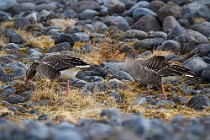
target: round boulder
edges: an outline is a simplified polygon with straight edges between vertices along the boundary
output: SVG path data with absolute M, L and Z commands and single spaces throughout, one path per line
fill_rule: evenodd
M 168 32 L 173 28 L 178 25 L 180 25 L 176 19 L 172 16 L 170 16 L 166 17 L 163 21 L 163 26 L 162 24 L 163 28 L 163 31 L 167 33 Z
M 207 63 L 206 63 L 202 60 L 203 59 L 199 57 L 195 57 L 189 60 L 186 61 L 189 61 L 185 63 L 185 67 L 189 69 L 194 72 L 196 76 L 200 76 L 203 70 L 207 67 Z
M 179 42 L 172 40 L 166 40 L 168 41 L 164 41 L 161 46 L 157 47 L 157 49 L 162 50 L 166 50 L 171 51 L 177 53 L 179 53 L 181 50 L 181 46 Z
M 133 24 L 131 28 L 136 29 L 138 29 L 146 32 L 151 31 L 159 31 L 161 30 L 161 26 L 159 22 L 156 17 L 150 15 L 146 15 L 146 16 L 141 17 L 138 21 Z
M 168 16 L 172 16 L 176 18 L 176 19 L 181 17 L 181 10 L 180 6 L 179 6 L 173 2 L 168 2 L 168 3 L 159 9 L 157 13 L 159 19 L 162 21 Z
M 210 82 L 210 64 L 208 65 L 207 65 L 205 69 L 202 71 L 201 78 L 203 81 Z

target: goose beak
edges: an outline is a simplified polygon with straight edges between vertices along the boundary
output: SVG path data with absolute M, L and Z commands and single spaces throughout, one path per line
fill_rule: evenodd
M 25 85 L 27 85 L 29 83 L 29 79 L 27 78 L 25 78 L 24 83 L 25 81 Z
M 118 49 L 115 54 L 115 56 L 119 55 L 120 53 L 120 51 Z

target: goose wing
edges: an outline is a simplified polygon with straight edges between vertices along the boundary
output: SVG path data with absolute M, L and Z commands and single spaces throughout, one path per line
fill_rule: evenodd
M 60 71 L 74 67 L 84 66 L 88 66 L 89 65 L 82 60 L 78 58 L 69 56 L 70 55 L 52 55 L 47 57 L 46 57 L 42 59 L 42 64 L 44 64 L 49 66 L 58 71 Z

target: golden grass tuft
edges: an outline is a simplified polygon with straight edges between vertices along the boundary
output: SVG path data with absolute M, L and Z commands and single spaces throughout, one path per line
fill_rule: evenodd
M 32 47 L 33 48 L 39 48 L 43 49 L 50 48 L 54 46 L 54 40 L 48 36 L 44 36 L 44 35 L 37 37 L 34 36 L 29 32 L 22 30 L 16 30 L 16 32 L 22 36 L 26 41 L 26 43 Z
M 194 24 L 198 24 L 202 23 L 206 21 L 206 19 L 201 17 L 195 17 L 191 19 L 190 18 L 190 22 Z
M 12 21 L 6 21 L 2 23 L 1 27 L 4 28 L 13 28 L 14 24 L 14 22 Z
M 77 21 L 76 21 L 72 19 L 52 19 L 48 21 L 50 25 L 61 27 L 63 31 L 66 27 L 70 26 L 74 26 Z

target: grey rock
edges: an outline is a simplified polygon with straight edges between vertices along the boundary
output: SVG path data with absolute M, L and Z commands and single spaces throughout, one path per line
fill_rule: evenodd
M 17 4 L 16 0 L 1 0 L 0 5 L 0 10 L 2 11 L 6 11 L 10 9 L 16 5 L 17 5 Z
M 172 16 L 169 16 L 165 18 L 164 18 L 163 23 L 162 27 L 163 25 L 163 30 L 164 32 L 168 32 L 173 28 L 178 25 L 180 25 L 176 19 Z
M 74 42 L 80 41 L 78 42 L 86 42 L 90 40 L 88 39 L 90 39 L 88 34 L 80 32 L 76 33 L 75 33 L 72 35 Z
M 143 16 L 131 26 L 133 30 L 134 29 L 138 29 L 146 32 L 151 31 L 159 31 L 161 30 L 161 26 L 159 22 L 156 17 L 148 15 L 144 16 Z
M 71 9 L 65 9 L 63 15 L 65 18 L 74 18 L 76 15 L 76 13 Z
M 62 121 L 64 122 L 61 122 L 55 126 L 55 128 L 62 131 L 63 130 L 70 130 L 75 129 L 75 126 L 71 123 L 66 121 Z
M 185 63 L 185 67 L 189 69 L 193 72 L 194 72 L 196 76 L 200 76 L 202 72 L 207 66 L 207 64 L 199 57 L 195 57 L 189 60 L 189 61 Z
M 40 114 L 37 119 L 40 120 L 47 120 L 47 114 L 43 113 L 44 114 Z
M 5 38 L 8 39 L 9 44 L 10 43 L 21 44 L 25 42 L 22 36 L 18 34 L 13 30 L 9 29 L 5 29 L 5 30 L 2 31 L 4 32 L 0 31 L 1 32 L 2 32 Z
M 9 63 L 5 65 L 5 68 L 12 70 L 12 71 L 11 75 L 15 77 L 24 75 L 27 68 L 28 67 L 24 64 L 20 62 L 11 62 L 13 63 Z
M 1 11 L 0 12 L 0 21 L 2 22 L 6 21 L 10 21 L 12 18 L 8 13 Z M 0 6 L 0 8 L 1 8 L 1 7 Z
M 145 8 L 138 8 L 134 10 L 132 16 L 134 20 L 139 20 L 141 17 L 146 16 L 152 16 L 156 17 L 158 15 L 156 13 L 149 9 Z
M 127 11 L 125 15 L 131 16 L 133 14 L 134 10 L 136 10 L 138 8 L 148 8 L 149 4 L 149 2 L 145 1 L 140 1 L 134 5 Z
M 40 12 L 43 10 L 51 11 L 49 10 L 55 11 L 58 7 L 56 2 L 49 2 L 51 3 L 44 4 L 36 5 L 34 10 Z
M 150 124 L 150 130 L 149 128 L 146 134 L 145 132 L 145 139 L 149 139 L 153 140 L 157 139 L 157 136 L 159 140 L 166 140 L 170 139 L 173 134 L 173 131 L 171 126 L 167 124 L 163 124 L 163 121 L 162 121 L 158 119 L 153 119 L 149 122 Z
M 112 5 L 108 6 L 108 14 L 114 14 L 114 13 L 118 14 L 122 14 L 125 10 L 125 5 L 121 3 L 119 3 Z
M 210 11 L 210 10 L 206 5 L 197 3 L 198 2 L 195 2 L 191 3 L 183 7 L 181 11 L 182 15 L 182 18 L 188 19 L 192 18 L 201 17 L 207 19 L 210 17 L 210 15 L 208 14 Z
M 25 102 L 29 100 L 31 96 L 31 93 L 27 91 L 17 94 L 16 92 L 17 90 L 13 87 L 10 85 L 6 86 L 4 86 L 2 90 L 2 96 L 3 100 L 4 100 L 10 103 L 15 104 L 21 103 Z
M 192 29 L 201 33 L 207 37 L 210 37 L 210 31 L 209 30 L 210 26 L 210 22 L 205 21 L 205 22 L 198 24 L 193 25 Z
M 188 87 L 186 87 L 188 86 L 184 84 L 182 85 L 181 86 L 181 87 L 185 94 L 187 95 L 192 94 L 190 93 L 194 90 Z
M 79 133 L 75 131 L 71 131 L 63 130 L 61 131 L 55 131 L 54 136 L 52 140 L 83 140 L 83 139 Z
M 83 20 L 95 18 L 94 17 L 99 14 L 97 11 L 93 10 L 86 10 L 82 11 L 78 16 L 79 16 L 79 19 Z
M 96 31 L 99 31 L 97 32 L 102 33 L 108 28 L 107 25 L 99 21 L 97 21 L 93 23 L 93 27 L 94 26 Z
M 147 33 L 145 32 L 144 31 L 131 29 L 132 30 L 129 30 L 123 33 L 122 37 L 120 38 L 123 40 L 127 39 L 131 39 L 136 38 L 142 40 L 140 39 L 144 39 L 148 37 Z
M 208 55 L 210 52 L 210 44 L 200 44 L 196 49 L 200 50 L 197 52 L 199 52 L 199 56 L 202 56 L 200 57 L 204 56 L 208 56 Z M 195 51 L 196 51 L 196 50 L 195 49 Z
M 102 68 L 109 73 L 113 75 L 114 74 L 119 71 L 126 71 L 125 64 L 124 62 L 120 61 L 116 61 L 118 60 L 114 61 L 103 61 L 101 65 L 105 68 Z
M 49 52 L 55 52 L 68 51 L 72 49 L 70 48 L 72 48 L 70 43 L 68 42 L 61 42 L 63 43 L 59 43 L 54 46 L 48 50 L 46 51 Z
M 135 105 L 139 106 L 139 105 L 143 104 L 148 100 L 144 97 L 138 97 L 135 102 Z
M 173 28 L 172 29 L 168 34 L 168 39 L 174 39 L 174 40 L 179 37 L 181 38 L 181 34 L 182 35 L 186 33 L 186 30 L 181 26 L 178 25 Z
M 144 39 L 142 40 L 138 43 L 137 43 L 134 45 L 135 49 L 142 50 L 140 49 L 147 50 L 151 50 L 156 48 L 156 47 L 161 45 L 165 40 L 162 38 L 152 38 L 150 39 L 149 37 L 148 39 Z
M 117 25 L 121 23 L 122 24 L 128 25 L 129 27 L 129 24 L 127 20 L 125 20 L 127 19 L 121 16 L 108 16 L 104 18 L 103 22 L 106 23 L 112 23 L 112 25 Z
M 208 64 L 204 70 L 203 70 L 201 74 L 201 78 L 203 81 L 210 82 L 210 65 Z
M 174 102 L 179 104 L 184 105 L 188 103 L 188 101 L 185 97 L 179 96 L 178 96 L 174 98 Z
M 150 104 L 152 104 L 157 106 L 161 106 L 170 105 L 172 106 L 176 104 L 172 101 L 168 100 L 155 100 L 155 101 Z M 161 94 L 161 96 L 162 96 L 162 95 Z
M 189 21 L 186 19 L 179 19 L 178 21 L 181 26 L 186 28 L 187 27 L 191 26 L 190 25 Z
M 172 0 L 173 2 L 181 6 L 183 6 L 184 5 L 192 2 L 192 0 Z
M 124 83 L 119 80 L 115 78 L 114 78 L 112 79 L 111 79 L 106 83 L 109 88 L 114 89 L 122 88 L 124 85 L 122 84 Z
M 74 44 L 74 40 L 72 35 L 68 34 L 59 34 L 54 37 L 55 41 L 55 45 L 56 44 L 64 42 L 69 42 L 71 45 L 72 47 Z
M 25 11 L 34 11 L 36 6 L 36 5 L 32 3 L 27 2 L 25 3 L 20 3 L 16 5 L 11 9 L 11 13 L 14 14 L 18 14 Z
M 195 96 L 194 96 L 190 99 L 188 103 L 189 107 L 193 108 L 197 110 L 202 110 L 206 107 L 210 105 L 210 101 L 208 97 L 204 95 L 197 95 Z
M 202 58 L 204 61 L 205 62 L 208 64 L 210 64 L 210 57 L 208 56 L 204 56 L 206 57 L 202 57 Z
M 122 99 L 119 93 L 117 92 L 110 92 L 109 95 L 110 96 L 114 98 L 115 98 L 116 103 L 122 103 Z
M 100 68 L 93 69 L 95 70 L 80 72 L 78 72 L 76 76 L 77 78 L 82 79 L 86 76 L 98 76 L 104 78 L 106 77 L 107 73 L 105 70 L 99 67 Z
M 98 92 L 104 92 L 106 88 L 106 87 L 103 83 L 99 82 L 91 82 L 93 83 L 89 83 L 85 85 L 83 89 L 83 93 L 84 95 L 88 95 L 94 92 L 100 91 Z
M 11 63 L 12 61 L 12 59 L 8 56 L 0 56 L 0 65 L 3 66 L 8 63 Z
M 88 82 L 102 82 L 104 79 L 102 77 L 96 76 L 86 76 L 82 79 Z
M 89 83 L 84 80 L 79 80 L 74 84 L 73 85 L 78 88 L 82 88 L 87 84 Z M 71 84 L 70 83 L 70 85 L 71 85 Z
M 168 41 L 164 41 L 161 46 L 158 46 L 157 49 L 160 50 L 166 50 L 171 51 L 175 53 L 179 53 L 181 50 L 181 44 L 180 46 L 179 42 L 172 40 L 166 40 Z
M 105 109 L 101 111 L 100 116 L 102 117 L 106 116 L 108 119 L 109 124 L 114 126 L 115 125 L 121 125 L 122 121 L 120 117 L 121 117 L 121 114 L 119 110 L 117 109 Z
M 25 134 L 25 139 L 37 139 L 41 140 L 43 139 L 52 138 L 52 134 L 51 136 L 49 128 L 42 123 L 37 121 L 29 121 L 25 123 L 26 128 L 27 130 Z
M 20 48 L 17 44 L 13 43 L 8 43 L 4 48 L 4 49 L 17 50 L 19 51 Z
M 149 38 L 160 38 L 167 39 L 167 34 L 161 31 L 150 31 L 147 33 Z
M 117 25 L 118 29 L 119 29 L 123 31 L 126 31 L 131 29 L 129 25 L 128 27 L 128 25 L 123 23 L 120 23 Z
M 129 130 L 133 131 L 136 135 L 141 136 L 146 133 L 151 126 L 150 127 L 150 122 L 147 120 L 145 120 L 136 116 L 131 117 L 133 118 L 127 118 L 127 119 L 123 121 L 122 125 L 125 130 Z
M 180 6 L 179 6 L 176 4 L 172 2 L 168 2 L 168 3 L 159 9 L 157 13 L 159 19 L 162 21 L 168 16 L 172 16 L 177 19 L 178 18 L 182 17 L 181 16 L 181 10 Z
M 122 81 L 123 80 L 125 80 L 134 81 L 134 80 L 131 75 L 130 76 L 127 72 L 123 71 L 118 71 L 120 72 L 116 72 L 112 77 L 113 78 L 115 78 Z
M 155 12 L 156 13 L 157 13 L 159 9 L 165 5 L 165 3 L 159 0 L 154 1 L 150 2 L 150 3 L 148 8 Z
M 87 9 L 91 10 L 95 10 L 99 9 L 99 4 L 93 1 L 79 1 L 77 2 L 72 4 L 71 7 L 76 13 L 80 13 L 85 10 L 89 10 Z
M 207 37 L 206 37 L 200 33 L 196 31 L 192 30 L 187 30 L 187 32 L 184 28 L 183 30 L 183 27 L 177 26 L 175 27 L 170 31 L 168 35 L 168 39 L 172 39 L 177 41 L 181 44 L 182 48 L 182 53 L 187 53 L 191 51 L 196 48 L 199 44 L 207 44 L 208 42 L 208 41 Z
M 31 23 L 28 18 L 23 17 L 21 18 L 16 18 L 14 21 L 14 28 L 17 29 L 22 29 L 27 30 L 27 29 L 31 24 Z

